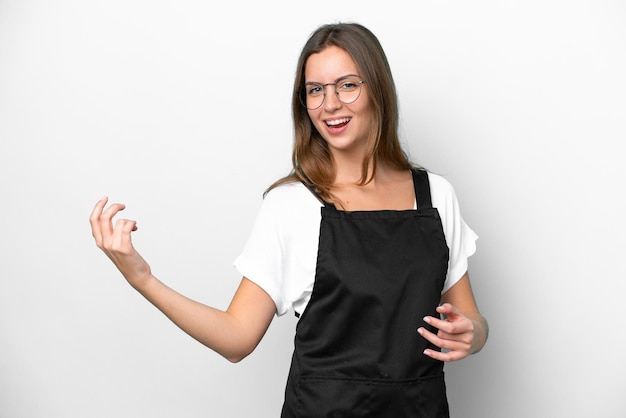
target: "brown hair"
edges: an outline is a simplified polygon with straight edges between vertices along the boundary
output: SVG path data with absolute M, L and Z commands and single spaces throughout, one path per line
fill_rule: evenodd
M 314 188 L 322 198 L 333 201 L 330 191 L 335 178 L 335 168 L 326 142 L 314 127 L 306 109 L 301 103 L 300 96 L 303 92 L 305 80 L 305 68 L 308 58 L 330 46 L 336 46 L 346 51 L 355 62 L 362 78 L 367 82 L 362 87 L 368 89 L 372 116 L 372 130 L 368 150 L 363 160 L 360 184 L 366 184 L 372 179 L 367 177 L 371 163 L 373 177 L 378 161 L 382 161 L 400 169 L 410 169 L 412 166 L 400 144 L 398 136 L 398 106 L 395 86 L 388 61 L 380 43 L 374 34 L 362 25 L 354 23 L 325 24 L 314 31 L 304 46 L 298 61 L 292 96 L 292 113 L 295 133 L 292 157 L 293 170 L 290 174 L 271 185 L 266 192 L 281 184 L 297 181 L 301 181 Z

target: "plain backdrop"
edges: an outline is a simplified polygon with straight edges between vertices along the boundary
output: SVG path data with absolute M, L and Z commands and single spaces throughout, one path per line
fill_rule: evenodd
M 123 216 L 138 220 L 134 241 L 159 278 L 186 296 L 225 309 L 241 278 L 232 264 L 244 245 L 268 184 L 289 171 L 292 135 L 290 97 L 297 56 L 310 33 L 321 23 L 355 20 L 375 31 L 387 53 L 399 92 L 402 140 L 414 161 L 447 178 L 454 185 L 467 223 L 479 234 L 478 251 L 470 261 L 470 274 L 480 308 L 491 324 L 491 338 L 482 353 L 446 366 L 451 411 L 457 418 L 623 417 L 626 410 L 626 352 L 624 348 L 625 235 L 626 45 L 626 4 L 619 0 L 441 1 L 318 1 L 314 2 L 83 0 L 0 0 L 0 418 L 134 417 L 278 417 L 281 406 L 296 321 L 292 312 L 275 320 L 257 350 L 243 362 L 233 365 L 184 334 L 130 287 L 93 242 L 87 220 L 93 206 L 103 194 L 128 206 Z

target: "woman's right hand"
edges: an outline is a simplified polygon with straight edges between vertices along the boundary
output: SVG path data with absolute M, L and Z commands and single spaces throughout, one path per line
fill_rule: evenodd
M 116 214 L 125 209 L 125 204 L 112 204 L 105 209 L 109 198 L 105 197 L 96 203 L 90 217 L 92 233 L 97 245 L 111 260 L 131 285 L 138 289 L 152 278 L 151 270 L 149 266 L 132 245 L 131 233 L 137 230 L 136 221 L 125 219 L 117 219 L 114 226 L 112 221 Z

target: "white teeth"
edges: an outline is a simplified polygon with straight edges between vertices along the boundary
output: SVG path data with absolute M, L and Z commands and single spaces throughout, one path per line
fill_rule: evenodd
M 326 121 L 327 125 L 331 126 L 338 125 L 340 124 L 349 122 L 350 118 L 341 118 L 343 119 L 332 120 Z

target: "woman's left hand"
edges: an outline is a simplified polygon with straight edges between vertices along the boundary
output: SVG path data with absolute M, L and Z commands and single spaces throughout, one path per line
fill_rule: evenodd
M 430 325 L 438 329 L 437 335 L 429 331 L 425 327 L 421 327 L 417 330 L 420 335 L 433 344 L 443 350 L 441 352 L 430 349 L 425 349 L 424 354 L 434 359 L 445 361 L 456 361 L 464 358 L 475 351 L 473 345 L 475 337 L 476 323 L 465 315 L 450 303 L 444 303 L 436 309 L 438 313 L 445 315 L 445 319 L 436 318 L 431 316 L 424 317 L 424 321 Z

